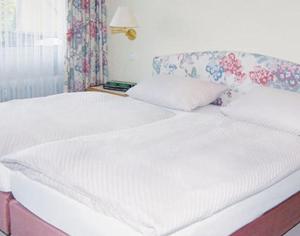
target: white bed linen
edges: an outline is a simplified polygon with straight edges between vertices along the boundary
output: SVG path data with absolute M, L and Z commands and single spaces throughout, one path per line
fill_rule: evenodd
M 201 120 L 197 115 L 176 118 L 125 131 L 120 131 L 89 137 L 85 137 L 42 145 L 5 158 L 6 164 L 45 184 L 50 186 L 100 212 L 125 222 L 138 231 L 153 235 L 160 235 L 169 234 L 196 222 L 207 218 L 219 211 L 267 188 L 289 175 L 300 168 L 299 145 L 300 138 L 294 135 L 242 122 L 233 121 L 221 115 L 215 114 L 201 114 Z
M 42 219 L 72 236 L 80 236 L 84 235 L 95 236 L 122 235 L 131 236 L 141 236 L 141 234 L 135 231 L 127 225 L 110 217 L 104 215 L 91 209 L 80 203 L 62 194 L 51 188 L 32 180 L 20 173 L 17 172 L 12 175 L 12 191 L 16 199 L 24 206 Z M 229 235 L 268 211 L 300 190 L 300 171 L 297 171 L 278 183 L 263 191 L 231 206 L 202 221 L 197 222 L 190 226 L 176 232 L 171 236 L 197 236 L 201 235 L 210 236 L 222 236 Z
M 180 112 L 175 112 L 129 98 L 121 97 L 103 93 L 89 92 L 84 92 L 80 93 L 69 93 L 56 95 L 47 97 L 19 100 L 15 100 L 8 102 L 0 103 L 0 112 L 1 116 L 0 123 L 0 157 L 38 144 L 80 136 L 88 135 L 135 127 L 146 124 L 173 117 Z M 0 190 L 5 192 L 10 190 L 9 183 L 9 175 L 8 170 L 0 165 Z
M 163 109 L 163 111 L 155 112 L 155 110 L 158 111 L 156 106 L 150 105 L 146 103 L 142 102 L 129 98 L 125 98 L 114 96 L 108 94 L 96 93 L 73 93 L 68 95 L 71 100 L 65 101 L 68 102 L 76 103 L 76 100 L 80 100 L 80 97 L 87 94 L 91 103 L 98 102 L 92 97 L 96 96 L 98 99 L 105 95 L 106 99 L 112 99 L 116 101 L 116 107 L 119 100 L 125 99 L 129 99 L 129 104 L 137 102 L 137 104 L 145 105 L 145 110 L 142 110 L 141 113 L 142 117 L 133 113 L 137 111 L 131 111 L 132 115 L 135 115 L 135 118 L 142 118 L 140 125 L 147 122 L 153 122 L 163 120 L 169 118 L 171 119 L 177 116 L 187 116 L 191 114 L 190 112 L 184 112 L 165 108 L 157 108 L 159 109 Z M 11 170 L 7 168 L 0 163 L 0 192 L 10 192 L 10 176 Z M 101 124 L 98 127 L 98 120 L 94 120 L 94 122 L 89 121 L 89 126 L 93 128 L 92 133 L 101 132 L 108 132 L 112 130 L 116 129 L 120 126 L 110 126 L 102 127 Z M 205 107 L 196 109 L 193 114 L 209 113 L 215 113 L 220 111 L 220 107 L 214 105 L 210 105 Z M 15 146 L 12 146 L 10 150 L 11 152 L 19 149 L 19 142 L 17 141 Z M 111 121 L 112 124 L 116 124 L 117 122 L 109 119 L 105 121 Z M 129 121 L 129 126 L 133 127 L 135 125 Z M 126 109 L 130 107 L 123 105 L 121 108 Z M 54 100 L 60 96 L 64 96 L 62 95 L 56 95 Z M 94 103 L 93 108 L 94 110 L 97 107 Z M 95 119 L 97 119 L 101 116 L 94 116 Z M 148 118 L 148 112 L 151 112 L 151 114 Z M 82 135 L 87 131 L 83 130 Z M 53 100 L 54 96 L 49 97 Z M 104 130 L 99 131 L 99 128 Z M 124 115 L 122 114 L 122 120 Z M 22 141 L 26 141 L 24 138 Z M 169 113 L 164 111 L 169 111 Z M 112 118 L 116 118 L 115 116 Z M 102 118 L 102 112 L 101 115 Z M 77 134 L 80 135 L 80 133 Z
M 256 124 L 260 124 L 270 128 L 282 130 L 293 133 L 300 136 L 300 93 L 267 87 L 258 87 L 243 95 L 238 99 L 237 99 L 226 106 L 221 108 L 221 111 L 226 115 L 234 119 L 250 122 Z
M 0 103 L 0 112 L 1 116 L 0 123 L 0 157 L 38 144 L 75 137 L 100 133 L 134 127 L 172 117 L 175 113 L 159 107 L 136 100 L 103 93 L 89 92 L 83 92 L 81 93 L 67 93 L 47 97 L 19 100 L 15 100 L 4 103 Z

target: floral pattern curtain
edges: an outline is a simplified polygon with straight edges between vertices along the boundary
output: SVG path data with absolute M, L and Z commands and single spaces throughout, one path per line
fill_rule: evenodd
M 108 74 L 107 51 L 107 38 L 106 5 L 105 0 L 68 0 L 68 21 L 67 44 L 66 68 L 68 83 L 68 88 L 69 92 L 83 91 L 88 87 L 102 84 L 107 80 Z

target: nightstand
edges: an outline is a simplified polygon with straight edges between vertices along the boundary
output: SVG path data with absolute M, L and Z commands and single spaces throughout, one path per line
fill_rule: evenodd
M 117 91 L 104 89 L 103 86 L 94 86 L 96 87 L 91 87 L 87 89 L 86 90 L 86 91 L 93 92 L 100 92 L 107 93 L 119 96 L 127 97 L 128 95 L 124 92 Z

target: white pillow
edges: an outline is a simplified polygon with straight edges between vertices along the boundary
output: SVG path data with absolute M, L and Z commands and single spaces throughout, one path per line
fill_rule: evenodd
M 190 111 L 200 106 L 206 106 L 214 101 L 226 90 L 226 86 L 205 81 L 199 79 L 195 79 L 174 77 L 168 76 L 170 77 L 164 77 L 147 79 L 142 81 L 128 91 L 127 93 L 130 97 L 154 104 L 174 109 L 182 110 L 186 111 Z
M 265 126 L 272 128 L 286 131 L 294 133 L 300 136 L 300 94 L 295 92 L 291 92 L 284 90 L 260 87 L 254 89 L 247 94 L 242 96 L 225 107 L 222 107 L 221 110 L 224 114 L 235 119 L 257 124 Z

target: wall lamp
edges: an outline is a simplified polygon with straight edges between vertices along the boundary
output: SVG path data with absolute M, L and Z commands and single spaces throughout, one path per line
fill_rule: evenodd
M 136 30 L 134 29 L 138 27 L 138 26 L 136 18 L 132 12 L 128 7 L 118 7 L 118 8 L 110 24 L 110 26 L 112 34 L 116 34 L 123 33 L 127 36 L 129 40 L 135 40 L 137 36 Z

